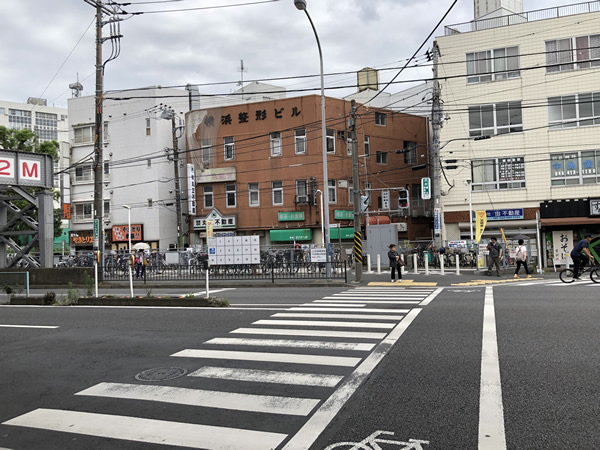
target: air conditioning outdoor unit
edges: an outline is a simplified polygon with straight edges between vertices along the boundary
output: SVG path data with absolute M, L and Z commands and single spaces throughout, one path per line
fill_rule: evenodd
M 308 202 L 308 196 L 304 195 L 300 196 L 301 195 L 297 195 L 296 198 L 296 203 L 299 204 L 307 204 Z

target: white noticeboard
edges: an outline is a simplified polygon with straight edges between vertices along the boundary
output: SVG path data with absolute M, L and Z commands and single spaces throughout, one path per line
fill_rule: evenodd
M 390 191 L 382 191 L 382 209 L 387 210 L 391 209 L 390 208 Z
M 232 236 L 212 238 L 207 240 L 209 259 L 211 265 L 260 264 L 260 240 L 257 234 L 252 236 Z
M 311 262 L 326 262 L 326 249 L 322 248 L 315 248 L 311 249 Z
M 574 263 L 570 257 L 570 253 L 574 246 L 573 239 L 573 234 L 572 229 L 568 231 L 553 231 L 553 261 L 554 265 L 566 265 L 567 261 L 570 266 Z

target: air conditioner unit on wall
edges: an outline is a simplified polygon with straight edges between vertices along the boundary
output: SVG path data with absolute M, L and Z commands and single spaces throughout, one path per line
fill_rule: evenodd
M 296 198 L 296 204 L 307 204 L 308 202 L 308 196 L 304 195 L 300 196 L 301 195 L 297 195 Z

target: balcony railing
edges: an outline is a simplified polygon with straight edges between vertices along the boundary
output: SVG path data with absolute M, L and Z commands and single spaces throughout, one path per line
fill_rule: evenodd
M 476 20 L 464 23 L 446 26 L 445 31 L 446 36 L 450 35 L 490 29 L 529 22 L 594 12 L 600 12 L 600 0 L 574 4 L 525 12 L 520 14 L 514 14 L 484 19 Z

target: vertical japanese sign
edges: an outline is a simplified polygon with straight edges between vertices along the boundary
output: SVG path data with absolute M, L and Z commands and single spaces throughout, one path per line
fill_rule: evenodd
M 213 234 L 214 222 L 213 220 L 206 220 L 206 234 L 207 238 L 212 238 L 214 233 Z
M 428 177 L 423 177 L 425 178 L 421 178 L 421 193 L 422 199 L 427 200 L 431 199 L 431 179 Z
M 481 211 L 481 210 L 475 212 L 476 218 L 476 242 L 479 243 L 481 239 L 482 234 L 485 229 L 487 222 L 487 218 L 486 211 Z
M 439 208 L 434 208 L 434 233 L 435 237 L 439 237 L 441 234 L 441 209 Z
M 99 219 L 94 219 L 93 236 L 93 246 L 95 249 L 99 248 Z
M 555 265 L 564 265 L 568 262 L 572 265 L 572 261 L 570 258 L 570 252 L 573 247 L 573 234 L 572 229 L 568 231 L 552 231 L 553 241 L 553 261 Z
M 195 170 L 193 164 L 187 164 L 188 199 L 188 214 L 194 216 L 196 215 L 196 187 Z
M 382 209 L 385 210 L 389 210 L 390 208 L 390 191 L 385 190 L 383 191 L 382 192 Z

